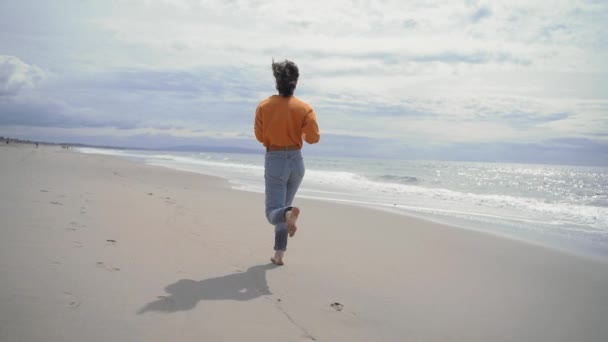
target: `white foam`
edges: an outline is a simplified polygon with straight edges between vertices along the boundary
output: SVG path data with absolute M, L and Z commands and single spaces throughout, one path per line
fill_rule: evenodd
M 109 155 L 120 156 L 124 155 L 123 151 L 119 150 L 109 149 L 100 148 L 78 147 L 73 149 L 76 151 L 82 153 L 88 154 L 92 154 Z
M 388 207 L 428 214 L 466 218 L 472 220 L 490 219 L 499 222 L 517 222 L 538 228 L 547 229 L 560 228 L 574 231 L 601 232 L 608 234 L 608 207 L 603 207 L 569 203 L 565 200 L 552 202 L 529 197 L 491 194 L 481 194 L 417 185 L 375 181 L 351 171 L 326 171 L 315 169 L 307 169 L 299 194 L 304 196 L 348 203 Z M 200 173 L 224 178 L 230 181 L 235 189 L 258 192 L 264 192 L 264 176 L 263 158 L 231 156 L 203 153 L 190 154 L 180 153 L 158 153 L 101 149 L 79 148 L 82 153 L 94 153 L 144 158 L 146 163 L 180 170 Z M 509 169 L 510 173 L 533 174 L 546 174 L 554 171 L 523 167 L 518 169 Z

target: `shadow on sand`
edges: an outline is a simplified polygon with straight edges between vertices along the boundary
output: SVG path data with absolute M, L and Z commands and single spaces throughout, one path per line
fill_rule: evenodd
M 198 281 L 187 279 L 182 279 L 174 283 L 167 286 L 164 290 L 170 295 L 166 296 L 159 296 L 157 300 L 149 303 L 139 310 L 137 314 L 142 314 L 149 311 L 168 312 L 186 311 L 194 308 L 202 300 L 231 300 L 244 301 L 253 299 L 260 296 L 272 294 L 268 287 L 266 279 L 266 271 L 278 267 L 273 264 L 252 266 L 244 272 L 240 272 L 220 277 L 206 279 Z

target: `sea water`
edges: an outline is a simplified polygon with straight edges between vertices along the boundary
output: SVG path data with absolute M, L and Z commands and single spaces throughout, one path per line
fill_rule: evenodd
M 296 197 L 309 198 L 363 206 L 416 216 L 454 226 L 483 231 L 608 259 L 608 167 L 475 162 L 419 161 L 314 157 L 305 156 L 306 175 Z M 110 154 L 135 159 L 148 164 L 220 177 L 228 180 L 234 189 L 264 193 L 264 154 L 166 152 L 80 148 L 79 152 Z

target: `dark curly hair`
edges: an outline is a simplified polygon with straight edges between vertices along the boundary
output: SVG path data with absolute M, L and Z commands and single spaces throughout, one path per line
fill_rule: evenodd
M 275 62 L 273 58 L 272 65 L 273 74 L 276 81 L 276 88 L 281 96 L 287 97 L 292 96 L 296 87 L 299 76 L 299 70 L 296 64 L 292 61 L 286 60 L 279 62 Z

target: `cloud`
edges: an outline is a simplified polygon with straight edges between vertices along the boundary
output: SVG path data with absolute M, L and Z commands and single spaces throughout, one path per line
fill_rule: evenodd
M 0 55 L 0 97 L 5 96 L 14 95 L 18 93 L 23 89 L 31 88 L 46 78 L 46 74 L 43 70 L 36 66 L 27 64 L 18 58 L 13 56 Z
M 87 108 L 82 108 L 74 107 L 64 102 L 53 100 L 28 97 L 21 97 L 17 98 L 0 99 L 0 126 L 19 126 L 42 127 L 79 128 L 91 128 L 114 127 L 120 129 L 132 129 L 137 127 L 137 123 L 130 119 L 106 118 L 102 115 L 98 115 Z
M 471 18 L 473 22 L 477 22 L 492 15 L 492 12 L 489 7 L 483 6 L 479 8 L 472 14 Z
M 260 83 L 245 69 L 233 66 L 205 68 L 192 68 L 187 70 L 171 69 L 123 68 L 101 72 L 86 73 L 66 80 L 59 85 L 68 89 L 78 89 L 95 92 L 100 91 L 112 91 L 128 93 L 139 93 L 159 96 L 200 97 L 225 101 L 230 101 L 236 99 L 248 99 L 258 95 Z
M 382 152 L 371 142 L 386 138 L 376 146 L 392 146 L 389 150 L 400 151 L 400 145 L 426 152 L 429 145 L 502 144 L 517 142 L 534 145 L 562 137 L 607 141 L 608 41 L 606 37 L 608 5 L 606 1 L 566 0 L 546 1 L 492 1 L 491 7 L 477 1 L 447 1 L 405 2 L 394 0 L 375 2 L 340 0 L 333 1 L 313 0 L 305 4 L 279 1 L 250 2 L 246 1 L 134 0 L 115 3 L 68 0 L 57 3 L 23 0 L 0 3 L 0 44 L 5 54 L 0 63 L 0 127 L 61 128 L 61 132 L 85 130 L 90 135 L 103 136 L 165 132 L 180 137 L 220 136 L 250 139 L 253 112 L 257 102 L 275 92 L 270 65 L 271 59 L 291 58 L 300 66 L 301 76 L 296 95 L 311 103 L 317 112 L 322 130 L 338 143 L 344 134 L 359 144 L 357 153 Z
M 258 101 L 268 95 L 268 91 L 259 91 L 254 81 L 242 82 L 252 78 L 251 74 L 237 68 L 208 68 L 185 71 L 181 70 L 160 70 L 124 69 L 105 72 L 81 73 L 70 78 L 56 79 L 49 82 L 43 87 L 0 100 L 0 125 L 17 125 L 35 127 L 92 128 L 115 127 L 123 130 L 145 128 L 169 131 L 177 129 L 187 128 L 194 132 L 198 130 L 221 132 L 239 131 L 253 123 L 253 116 Z

